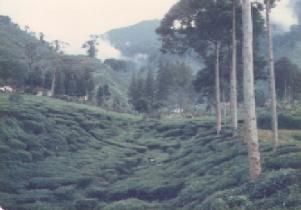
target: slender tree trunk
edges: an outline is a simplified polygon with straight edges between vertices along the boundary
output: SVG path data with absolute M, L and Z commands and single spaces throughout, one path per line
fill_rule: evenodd
M 292 87 L 288 86 L 288 92 L 287 101 L 290 106 L 291 104 L 291 88 Z
M 225 88 L 226 90 L 225 85 L 223 85 L 222 92 L 222 98 L 223 104 L 222 102 L 223 109 L 222 107 L 223 112 L 224 122 L 224 127 L 227 127 L 227 119 L 228 115 L 227 110 L 227 103 L 225 90 Z
M 216 102 L 215 100 L 216 112 L 216 125 L 217 135 L 220 135 L 221 131 L 221 123 L 222 119 L 221 114 L 221 109 L 220 92 L 220 78 L 219 61 L 219 47 L 220 47 L 218 42 L 216 42 L 216 59 L 215 76 L 215 96 Z
M 56 79 L 56 69 L 53 73 L 53 76 L 51 85 L 50 96 L 54 96 L 55 91 Z
M 243 55 L 244 83 L 244 104 L 245 112 L 244 110 L 245 118 L 245 139 L 248 144 L 248 149 L 250 168 L 250 176 L 253 181 L 260 175 L 262 170 L 261 167 L 260 155 L 258 138 L 258 134 L 256 118 L 255 96 L 254 83 L 253 42 L 253 28 L 252 21 L 251 4 L 250 0 L 243 0 L 242 3 L 243 40 Z
M 278 146 L 278 125 L 277 106 L 277 101 L 276 94 L 275 81 L 274 60 L 273 46 L 272 37 L 272 31 L 270 21 L 270 13 L 271 9 L 270 0 L 266 0 L 266 15 L 267 35 L 268 42 L 269 62 L 270 83 L 271 104 L 272 112 L 272 135 L 273 151 L 275 152 Z
M 284 103 L 287 103 L 287 82 L 285 79 L 284 84 Z
M 231 64 L 230 81 L 231 90 L 230 91 L 230 101 L 231 121 L 231 125 L 233 130 L 233 134 L 236 135 L 237 133 L 238 126 L 237 105 L 237 60 L 237 54 L 236 25 L 236 0 L 232 0 L 233 2 L 232 21 L 232 60 Z

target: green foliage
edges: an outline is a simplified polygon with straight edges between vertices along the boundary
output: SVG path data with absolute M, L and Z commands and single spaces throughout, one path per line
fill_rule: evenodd
M 149 70 L 147 74 L 145 79 L 140 77 L 136 77 L 136 75 L 133 75 L 131 83 L 129 87 L 129 95 L 130 101 L 133 105 L 136 111 L 143 113 L 153 113 L 165 107 L 171 110 L 178 108 L 187 109 L 193 102 L 194 95 L 194 91 L 192 87 L 192 71 L 189 66 L 182 62 L 177 61 L 173 63 L 168 61 L 161 61 L 156 77 L 154 77 L 152 70 Z
M 84 56 L 79 56 L 65 55 L 62 51 L 65 44 L 57 39 L 52 43 L 45 42 L 44 35 L 39 34 L 39 37 L 27 27 L 24 31 L 17 25 L 12 22 L 9 17 L 4 16 L 0 16 L 0 86 L 9 85 L 18 88 L 18 91 L 30 94 L 36 94 L 42 92 L 43 95 L 47 95 L 50 90 L 54 92 L 54 96 L 65 100 L 74 101 L 79 101 L 79 97 L 88 96 L 89 103 L 96 103 L 96 94 L 97 92 L 96 87 L 103 86 L 106 84 L 110 86 L 110 90 L 112 97 L 107 103 L 107 107 L 110 108 L 113 106 L 113 97 L 119 102 L 119 108 L 122 112 L 130 110 L 127 95 L 128 81 L 123 78 L 127 75 L 119 74 L 97 59 L 92 53 L 90 57 Z M 116 100 L 114 102 L 116 107 Z
M 262 181 L 259 184 L 255 185 L 250 194 L 251 198 L 267 198 L 271 196 L 279 191 L 284 191 L 291 185 L 298 183 L 299 178 L 300 174 L 295 170 L 290 169 L 292 170 L 281 170 L 273 172 L 269 174 L 264 177 L 262 177 Z
M 106 84 L 102 87 L 103 86 L 99 86 L 97 92 L 96 96 L 97 104 L 100 106 L 104 104 L 108 99 L 109 101 L 109 99 L 111 95 L 109 85 Z
M 141 98 L 139 99 L 135 102 L 135 110 L 141 113 L 143 113 L 148 112 L 149 108 L 149 101 L 146 100 L 148 99 Z
M 284 57 L 280 59 L 275 63 L 275 71 L 276 87 L 277 93 L 279 98 L 286 100 L 288 102 L 297 99 L 300 94 L 301 90 L 300 82 L 301 78 L 301 75 L 299 67 L 295 64 L 290 61 L 290 59 Z
M 256 90 L 255 93 L 256 106 L 260 107 L 264 107 L 264 106 L 266 102 L 266 97 L 263 91 L 261 90 Z
M 232 5 L 233 1 L 197 0 L 186 1 L 182 0 L 176 3 L 169 11 L 162 20 L 157 32 L 161 36 L 162 42 L 162 51 L 178 54 L 183 54 L 188 51 L 194 50 L 204 61 L 205 67 L 199 71 L 196 78 L 193 83 L 195 90 L 201 94 L 200 100 L 206 99 L 208 104 L 212 104 L 214 92 L 214 72 L 216 65 L 216 50 L 218 45 L 220 52 L 219 64 L 225 71 L 220 72 L 222 80 L 221 89 L 227 94 L 230 85 L 229 80 L 224 78 L 229 78 L 229 73 L 228 68 L 230 65 L 229 59 L 231 56 L 231 49 L 230 45 L 232 37 Z M 262 8 L 259 3 L 252 4 L 254 36 L 254 66 L 256 79 L 267 79 L 264 70 L 265 62 L 260 53 L 259 45 L 261 41 L 261 36 L 263 32 L 264 22 L 261 13 Z M 237 51 L 237 67 L 238 87 L 242 87 L 242 51 Z M 237 49 L 242 49 L 242 19 L 236 18 Z M 237 6 L 236 10 L 237 16 L 241 15 L 241 5 L 237 1 Z M 238 99 L 241 100 L 242 96 L 242 88 L 238 88 Z
M 161 209 L 154 204 L 150 204 L 137 199 L 128 199 L 126 200 L 115 202 L 105 207 L 104 210 L 139 210 L 143 209 L 148 210 L 159 209 L 157 210 Z
M 28 187 L 30 189 L 46 189 L 53 190 L 57 189 L 60 185 L 59 186 L 58 180 L 54 179 L 37 178 L 35 179 L 33 179 L 29 182 Z
M 14 103 L 22 103 L 23 101 L 23 96 L 19 94 L 13 94 L 9 96 L 9 100 Z
M 84 199 L 76 201 L 75 205 L 75 209 L 78 210 L 87 209 L 92 210 L 96 209 L 98 201 L 95 199 Z
M 265 165 L 267 168 L 272 169 L 291 168 L 297 169 L 301 167 L 301 157 L 300 153 L 290 153 L 292 154 L 277 156 L 273 156 L 273 157 L 266 160 Z M 299 151 L 297 150 L 299 152 L 300 152 L 300 148 Z
M 97 39 L 98 38 L 92 35 L 90 40 L 86 41 L 82 46 L 82 48 L 87 49 L 87 55 L 92 58 L 95 58 L 97 56 L 97 52 L 98 52 L 97 48 L 96 48 L 99 43 L 98 43 Z
M 299 116 L 295 116 L 291 114 L 287 113 L 280 113 L 278 116 L 278 120 L 279 128 L 282 129 L 301 129 L 301 117 Z M 262 113 L 257 117 L 258 125 L 259 127 L 265 129 L 270 129 L 271 125 L 271 115 L 267 113 Z
M 98 198 L 100 200 L 105 200 L 107 197 L 105 189 L 98 188 L 92 187 L 93 188 L 89 188 L 86 193 L 87 197 L 92 198 Z
M 299 209 L 301 205 L 299 185 L 300 181 L 300 150 L 298 141 L 281 140 L 282 144 L 276 153 L 272 153 L 270 142 L 262 142 L 263 175 L 255 182 L 250 182 L 248 176 L 248 165 L 247 148 L 240 135 L 234 140 L 229 129 L 220 137 L 216 136 L 213 121 L 209 119 L 179 120 L 142 120 L 134 116 L 111 113 L 98 108 L 40 97 L 24 96 L 24 103 L 10 103 L 7 95 L 0 95 L 1 116 L 0 121 L 0 154 L 1 158 L 0 191 L 1 204 L 6 209 L 46 209 L 66 210 L 77 209 L 115 209 L 126 209 L 130 210 L 151 209 L 163 210 L 168 209 L 205 209 L 257 210 L 262 209 Z
M 104 64 L 110 66 L 113 70 L 118 72 L 125 71 L 128 69 L 128 62 L 124 60 L 112 59 L 106 59 L 104 62 Z

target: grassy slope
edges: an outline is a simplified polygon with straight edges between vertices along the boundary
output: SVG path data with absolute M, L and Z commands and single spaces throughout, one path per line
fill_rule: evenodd
M 248 167 L 246 145 L 238 138 L 233 140 L 227 132 L 220 138 L 216 138 L 212 122 L 203 120 L 183 121 L 143 121 L 135 116 L 109 113 L 96 108 L 44 98 L 26 97 L 24 101 L 19 103 L 8 102 L 7 97 L 0 95 L 0 164 L 0 204 L 10 210 L 75 209 L 119 210 L 164 209 L 203 210 L 249 209 L 301 209 L 300 177 L 301 157 L 300 140 L 292 138 L 283 140 L 281 146 L 276 154 L 272 154 L 269 142 L 263 141 L 261 145 L 263 156 L 264 173 L 256 183 L 249 183 L 248 178 Z

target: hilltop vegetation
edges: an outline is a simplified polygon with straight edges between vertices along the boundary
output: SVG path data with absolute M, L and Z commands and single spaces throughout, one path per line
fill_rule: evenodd
M 255 183 L 250 182 L 248 176 L 247 147 L 240 136 L 236 138 L 231 137 L 230 131 L 226 129 L 222 136 L 216 137 L 214 125 L 210 118 L 190 120 L 165 120 L 161 121 L 151 120 L 143 121 L 138 117 L 105 112 L 98 108 L 65 102 L 53 99 L 34 97 L 9 97 L 1 95 L 0 141 L 1 159 L 0 195 L 1 205 L 9 210 L 83 209 L 87 210 L 100 209 L 108 210 L 173 209 L 213 209 L 217 210 L 234 209 L 283 209 L 301 209 L 300 174 L 301 153 L 300 142 L 300 130 L 293 135 L 283 137 L 278 151 L 274 155 L 269 141 L 261 141 L 264 173 Z
M 109 85 L 111 96 L 106 102 L 105 106 L 110 106 L 117 101 L 120 107 L 124 107 L 122 111 L 129 111 L 127 95 L 127 90 L 128 82 L 124 80 L 124 74 L 116 71 L 109 66 L 97 59 L 85 56 L 64 55 L 63 50 L 66 43 L 56 40 L 52 42 L 45 41 L 43 33 L 36 34 L 28 28 L 23 30 L 18 25 L 13 23 L 9 17 L 4 16 L 0 16 L 0 85 L 11 85 L 20 92 L 24 92 L 32 94 L 36 94 L 40 91 L 54 91 L 51 95 L 60 96 L 69 96 L 75 99 L 82 96 L 89 95 L 89 102 L 95 104 L 97 90 L 100 86 Z

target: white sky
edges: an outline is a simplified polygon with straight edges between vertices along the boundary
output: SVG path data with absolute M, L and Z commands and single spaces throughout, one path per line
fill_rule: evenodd
M 289 26 L 297 23 L 297 20 L 289 4 L 290 2 L 290 0 L 282 0 L 279 2 L 277 2 L 277 6 L 272 11 L 272 15 L 273 21 L 279 23 L 288 29 Z
M 46 40 L 53 40 L 58 39 L 70 43 L 71 46 L 66 50 L 70 53 L 83 53 L 81 47 L 82 43 L 88 39 L 90 34 L 101 34 L 111 29 L 134 24 L 144 20 L 154 19 L 158 19 L 162 18 L 172 5 L 179 0 L 0 0 L 0 14 L 10 16 L 12 20 L 22 26 L 28 25 L 33 32 L 43 32 L 46 36 Z M 273 12 L 273 19 L 278 22 L 284 25 L 289 25 L 295 22 L 294 18 L 291 11 L 288 6 L 288 0 L 283 0 Z M 118 51 L 111 48 L 109 43 L 102 44 L 102 53 L 104 57 L 111 55 L 118 56 Z

